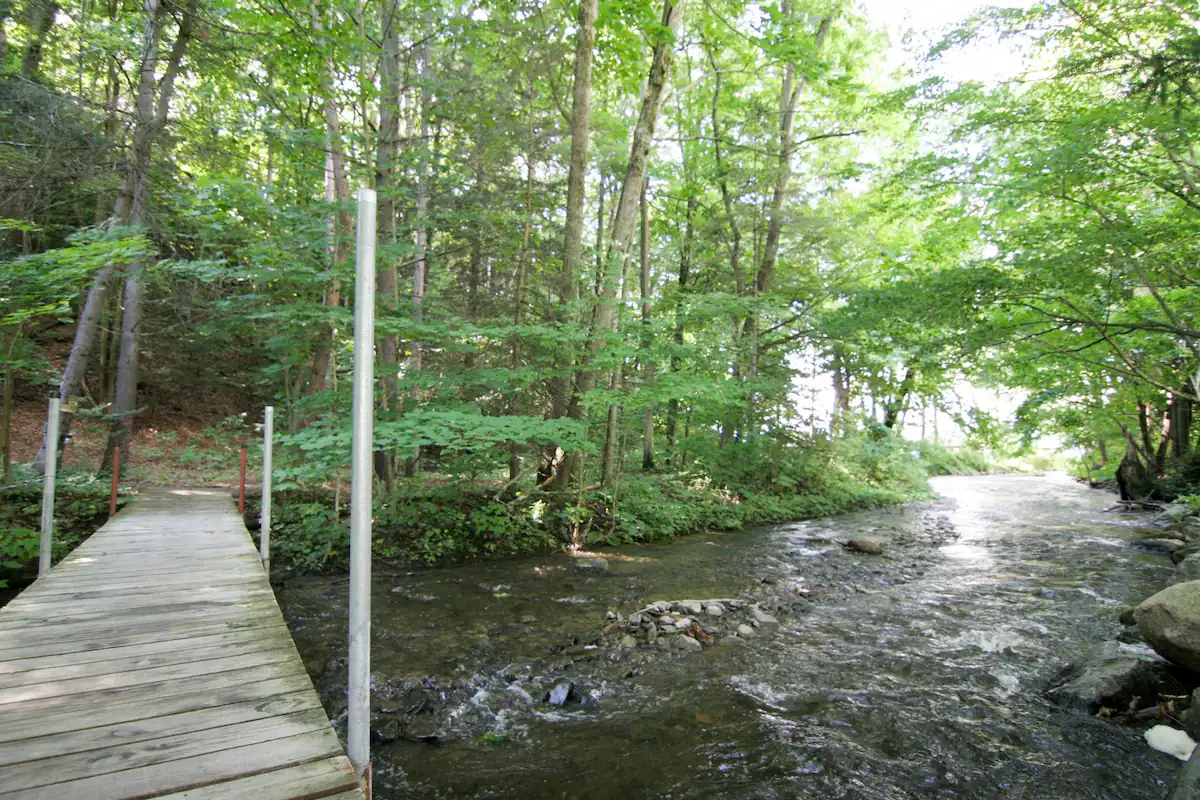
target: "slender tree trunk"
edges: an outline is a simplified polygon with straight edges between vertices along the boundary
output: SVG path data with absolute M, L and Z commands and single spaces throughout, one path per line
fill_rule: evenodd
M 778 153 L 771 201 L 767 215 L 766 239 L 758 258 L 752 293 L 757 297 L 767 292 L 771 286 L 777 261 L 784 216 L 784 207 L 789 191 L 795 142 L 795 120 L 799 101 L 807 87 L 807 75 L 797 77 L 795 63 L 789 61 L 784 68 L 784 77 L 781 89 L 778 137 Z M 743 328 L 743 338 L 748 339 L 747 350 L 750 360 L 748 376 L 752 381 L 759 376 L 759 322 L 757 312 L 747 315 Z M 832 23 L 832 17 L 825 17 L 820 21 L 815 37 L 814 49 L 819 55 L 824 49 Z M 755 431 L 756 393 L 750 390 L 747 394 L 747 431 Z M 794 17 L 790 0 L 784 0 L 782 7 L 783 14 L 788 21 Z
M 600 292 L 596 300 L 590 337 L 590 352 L 592 359 L 599 353 L 612 329 L 617 309 L 617 294 L 625 257 L 629 249 L 636 220 L 638 204 L 646 171 L 655 128 L 662 108 L 665 87 L 669 79 L 674 58 L 675 40 L 681 22 L 683 0 L 665 0 L 662 18 L 663 35 L 656 44 L 638 122 L 635 127 L 627 169 L 613 218 L 612 229 L 607 247 Z M 575 398 L 572 403 L 576 418 L 582 418 L 582 406 L 577 400 L 596 387 L 598 373 L 589 363 L 579 371 Z M 568 479 L 579 454 L 571 454 L 564 462 L 562 468 Z
M 397 0 L 390 0 L 381 11 L 381 26 L 383 51 L 380 61 L 380 123 L 377 147 L 376 188 L 378 196 L 377 229 L 383 253 L 377 269 L 377 290 L 386 319 L 399 313 L 399 280 L 397 260 L 394 250 L 397 243 L 397 211 L 395 177 L 400 132 L 401 92 L 400 34 L 397 22 L 398 7 Z M 398 385 L 399 361 L 399 341 L 395 332 L 387 332 L 378 340 L 382 373 L 382 408 L 388 415 L 399 412 L 400 401 Z M 394 455 L 378 450 L 375 455 L 376 473 L 385 483 L 386 492 L 390 495 L 394 488 L 396 465 Z
M 651 355 L 652 338 L 651 329 L 652 308 L 651 303 L 649 248 L 649 209 L 647 197 L 648 181 L 644 181 L 641 202 L 640 279 L 639 284 L 641 304 L 641 320 L 643 332 L 641 342 L 641 356 L 644 366 L 644 387 L 647 391 L 652 387 L 655 377 L 655 363 Z M 642 467 L 646 472 L 655 468 L 654 448 L 654 408 L 648 405 L 643 414 L 642 447 Z
M 155 59 L 149 46 L 146 53 L 150 58 L 143 61 L 143 86 L 145 86 L 147 60 L 150 68 L 150 92 L 139 94 L 138 128 L 134 138 L 134 164 L 141 176 L 133 182 L 129 220 L 132 225 L 142 225 L 148 216 L 151 156 L 154 142 L 166 127 L 174 88 L 193 29 L 198 0 L 189 0 L 181 19 L 163 77 L 158 82 L 157 105 L 153 99 L 153 82 Z M 145 289 L 144 277 L 145 263 L 129 264 L 125 288 L 121 333 L 121 348 L 118 366 L 113 409 L 114 416 L 104 457 L 104 468 L 110 464 L 113 448 L 120 447 L 123 455 L 122 464 L 128 464 L 129 446 L 136 406 L 139 368 L 139 337 L 142 320 L 142 306 Z M 147 28 L 156 30 L 162 13 L 157 0 L 146 0 Z M 157 38 L 156 34 L 147 35 L 148 45 Z
M 411 298 L 412 319 L 419 324 L 423 317 L 423 307 L 427 284 L 429 239 L 428 216 L 430 143 L 429 139 L 430 77 L 430 57 L 429 32 L 433 28 L 427 15 L 426 26 L 427 34 L 421 44 L 418 80 L 420 84 L 420 135 L 416 201 L 416 224 L 415 239 L 417 254 L 415 265 Z M 418 338 L 411 343 L 408 374 L 416 375 L 421 371 L 423 363 L 423 347 Z M 412 478 L 419 470 L 421 452 L 419 446 L 405 464 L 405 475 Z M 420 389 L 414 385 L 412 392 L 414 405 L 420 401 Z
M 893 430 L 901 419 L 908 406 L 917 372 L 914 367 L 908 365 L 895 397 L 889 402 L 885 404 L 883 425 L 889 430 Z
M 11 437 L 11 423 L 15 377 L 15 368 L 13 363 L 17 345 L 23 335 L 19 325 L 14 332 L 6 350 L 6 359 L 7 363 L 4 374 L 2 396 L 0 400 L 0 447 L 3 453 L 3 479 L 4 485 L 11 485 L 14 481 L 12 468 Z
M 39 70 L 45 43 L 53 26 L 60 6 L 52 0 L 31 0 L 27 9 L 28 16 L 29 38 L 21 61 L 20 74 L 23 78 L 30 79 L 34 78 Z
M 681 250 L 678 280 L 678 292 L 674 307 L 674 330 L 673 334 L 674 350 L 671 356 L 670 367 L 672 373 L 679 373 L 681 366 L 681 351 L 684 343 L 685 323 L 684 302 L 687 294 L 694 249 L 694 228 L 693 221 L 698 205 L 698 199 L 693 190 L 689 188 L 686 204 L 684 237 Z M 672 467 L 678 467 L 677 448 L 678 444 L 677 435 L 679 408 L 680 403 L 677 397 L 669 399 L 666 426 L 670 463 Z M 685 176 L 690 174 L 685 149 L 684 154 L 684 168 Z M 690 188 L 690 177 L 687 182 Z
M 7 25 L 11 12 L 12 4 L 11 0 L 0 0 L 0 74 L 7 71 L 4 67 L 7 60 L 8 45 L 7 38 Z
M 315 1 L 311 7 L 312 25 L 326 52 L 322 77 L 325 123 L 327 200 L 330 195 L 337 206 L 331 217 L 330 280 L 323 302 L 329 308 L 341 307 L 341 283 L 337 273 L 350 255 L 354 227 L 353 216 L 349 209 L 350 199 L 349 183 L 346 176 L 342 149 L 340 116 L 334 93 L 336 66 L 330 44 L 327 39 L 320 6 Z M 330 369 L 334 335 L 332 324 L 326 323 L 319 326 L 319 339 L 313 353 L 308 384 L 309 394 L 326 390 L 329 386 Z
M 531 80 L 529 98 L 530 107 L 527 151 L 525 155 L 526 176 L 525 187 L 525 219 L 523 224 L 521 249 L 516 264 L 513 293 L 514 298 L 513 317 L 514 330 L 510 363 L 510 367 L 514 372 L 520 367 L 522 356 L 522 337 L 520 329 L 524 319 L 525 283 L 532 255 L 533 195 L 535 172 L 534 152 L 536 145 L 534 122 L 535 82 Z M 521 466 L 520 453 L 522 448 L 517 442 L 510 443 L 509 472 L 509 482 L 516 481 L 520 474 Z M 521 395 L 514 387 L 510 395 L 509 413 L 515 415 L 521 414 Z
M 1193 410 L 1193 402 L 1191 398 L 1179 393 L 1174 393 L 1169 408 L 1169 431 L 1171 443 L 1171 458 L 1176 461 L 1180 460 L 1188 456 L 1191 450 L 1191 445 Z
M 569 309 L 558 321 L 564 324 L 577 307 L 579 298 L 579 274 L 582 262 L 585 188 L 585 180 L 588 164 L 595 29 L 598 6 L 597 0 L 580 0 L 570 131 L 571 139 L 563 261 L 559 289 L 560 303 Z M 567 416 L 573 394 L 572 373 L 575 362 L 574 346 L 560 346 L 556 367 L 557 376 L 551 389 L 550 419 Z M 557 491 L 566 490 L 578 462 L 579 454 L 567 454 L 555 469 L 554 458 L 544 459 L 541 468 L 540 482 L 544 482 L 553 474 L 552 488 Z

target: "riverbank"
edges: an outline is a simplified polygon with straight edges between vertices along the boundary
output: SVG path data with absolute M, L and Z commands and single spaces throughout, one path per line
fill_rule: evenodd
M 820 520 L 680 538 L 671 544 L 623 546 L 606 552 L 607 571 L 576 571 L 577 560 L 556 554 L 377 575 L 373 598 L 377 792 L 382 797 L 644 796 L 961 797 L 1053 796 L 1057 798 L 1158 798 L 1180 763 L 1146 748 L 1139 732 L 1051 704 L 1041 692 L 1060 667 L 1121 630 L 1119 610 L 1150 594 L 1170 573 L 1169 561 L 1131 546 L 1138 519 L 1102 513 L 1109 497 L 1058 477 L 940 478 L 933 483 L 944 499 Z M 293 577 L 277 589 L 290 626 L 334 718 L 341 716 L 346 583 L 333 577 Z M 642 640 L 624 647 L 625 630 L 608 627 L 658 601 L 743 599 L 779 621 L 762 623 L 736 647 L 716 643 L 667 649 Z M 882 555 L 850 551 L 839 543 L 862 536 L 880 542 Z M 564 682 L 574 685 L 577 702 L 550 703 Z

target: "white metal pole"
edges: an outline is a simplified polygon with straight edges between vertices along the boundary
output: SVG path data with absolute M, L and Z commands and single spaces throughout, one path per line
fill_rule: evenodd
M 273 406 L 266 406 L 264 414 L 264 434 L 262 464 L 262 491 L 260 521 L 260 555 L 264 569 L 270 574 L 270 543 L 272 500 L 273 444 L 273 422 L 274 410 Z
M 365 188 L 358 191 L 357 248 L 355 291 L 355 321 L 351 483 L 348 712 L 348 755 L 358 774 L 370 786 L 370 684 L 371 550 L 373 460 L 375 258 L 376 232 L 376 193 Z
M 42 503 L 38 576 L 42 576 L 51 569 L 52 563 L 51 551 L 54 516 L 57 458 L 59 442 L 60 402 L 59 398 L 52 398 L 49 403 L 46 439 L 46 452 Z

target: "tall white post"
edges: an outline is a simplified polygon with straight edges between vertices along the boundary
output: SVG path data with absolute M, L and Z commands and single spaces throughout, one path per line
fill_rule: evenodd
M 57 458 L 59 441 L 60 402 L 59 398 L 52 398 L 49 403 L 46 439 L 47 445 L 46 452 L 42 502 L 38 576 L 42 576 L 51 569 L 52 563 L 51 551 L 54 516 Z
M 274 410 L 273 406 L 266 406 L 264 414 L 264 433 L 262 463 L 262 490 L 260 520 L 260 555 L 264 569 L 269 575 L 270 569 L 270 543 L 272 500 L 273 444 L 273 422 Z
M 360 189 L 358 195 L 353 388 L 351 478 L 348 713 L 348 756 L 366 786 L 370 785 L 370 689 L 371 549 L 373 458 L 375 265 L 376 225 L 376 193 L 369 189 Z

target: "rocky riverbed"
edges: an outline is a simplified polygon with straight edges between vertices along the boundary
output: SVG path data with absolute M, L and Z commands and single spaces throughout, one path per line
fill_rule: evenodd
M 933 797 L 1162 798 L 1181 762 L 1146 746 L 1141 727 L 1097 718 L 1095 707 L 1053 701 L 1045 695 L 1065 666 L 1124 631 L 1119 616 L 1170 581 L 1174 569 L 1166 553 L 1136 544 L 1152 516 L 1102 513 L 1112 497 L 1056 478 L 994 477 L 940 480 L 944 501 L 731 534 L 691 537 L 672 544 L 377 576 L 374 593 L 374 753 L 379 797 Z M 278 589 L 285 613 L 330 713 L 340 725 L 344 710 L 345 580 L 296 579 Z

